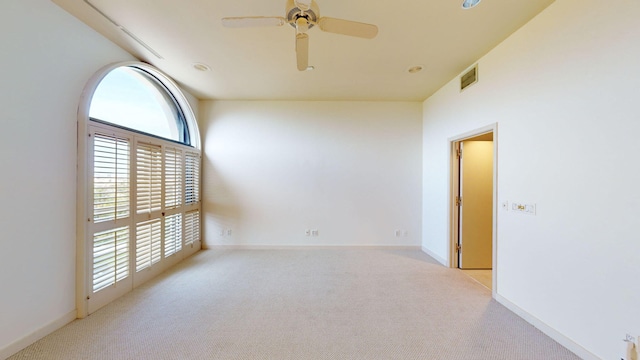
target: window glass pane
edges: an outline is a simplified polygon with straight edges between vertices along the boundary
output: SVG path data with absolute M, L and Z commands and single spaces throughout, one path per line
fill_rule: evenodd
M 189 140 L 186 124 L 182 112 L 168 91 L 158 80 L 148 73 L 135 67 L 119 67 L 108 73 L 100 83 L 95 91 L 91 102 L 89 116 L 92 118 L 164 138 L 188 144 Z

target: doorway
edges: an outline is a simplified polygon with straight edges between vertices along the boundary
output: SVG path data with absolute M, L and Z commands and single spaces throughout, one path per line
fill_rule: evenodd
M 459 269 L 495 293 L 495 252 L 495 168 L 495 125 L 489 129 L 484 129 L 461 136 L 451 141 L 452 148 L 451 185 L 452 200 L 451 227 L 451 266 Z

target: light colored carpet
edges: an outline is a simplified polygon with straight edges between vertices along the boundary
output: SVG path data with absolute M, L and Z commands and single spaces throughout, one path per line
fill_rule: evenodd
M 275 250 L 213 250 L 203 251 L 186 260 L 175 268 L 83 320 L 77 320 L 13 356 L 10 360 L 27 359 L 486 359 L 579 359 L 570 352 L 493 300 L 487 289 L 457 270 L 443 267 L 418 250 L 344 249 Z

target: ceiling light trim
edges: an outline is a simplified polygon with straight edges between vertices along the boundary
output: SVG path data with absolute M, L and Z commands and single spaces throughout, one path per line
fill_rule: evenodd
M 193 64 L 193 68 L 196 70 L 204 72 L 211 71 L 211 67 L 208 65 L 203 63 L 197 62 Z
M 414 66 L 408 69 L 408 72 L 411 74 L 415 74 L 420 73 L 423 69 L 424 71 L 424 66 L 420 65 L 416 65 L 418 66 Z

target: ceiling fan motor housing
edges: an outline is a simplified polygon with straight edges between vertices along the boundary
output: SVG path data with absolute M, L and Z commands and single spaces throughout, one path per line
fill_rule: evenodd
M 286 8 L 287 21 L 292 27 L 296 28 L 296 20 L 301 17 L 306 17 L 309 22 L 309 28 L 313 27 L 320 17 L 319 8 L 316 2 L 312 0 L 311 5 L 309 10 L 304 11 L 297 7 L 294 0 L 288 0 Z

